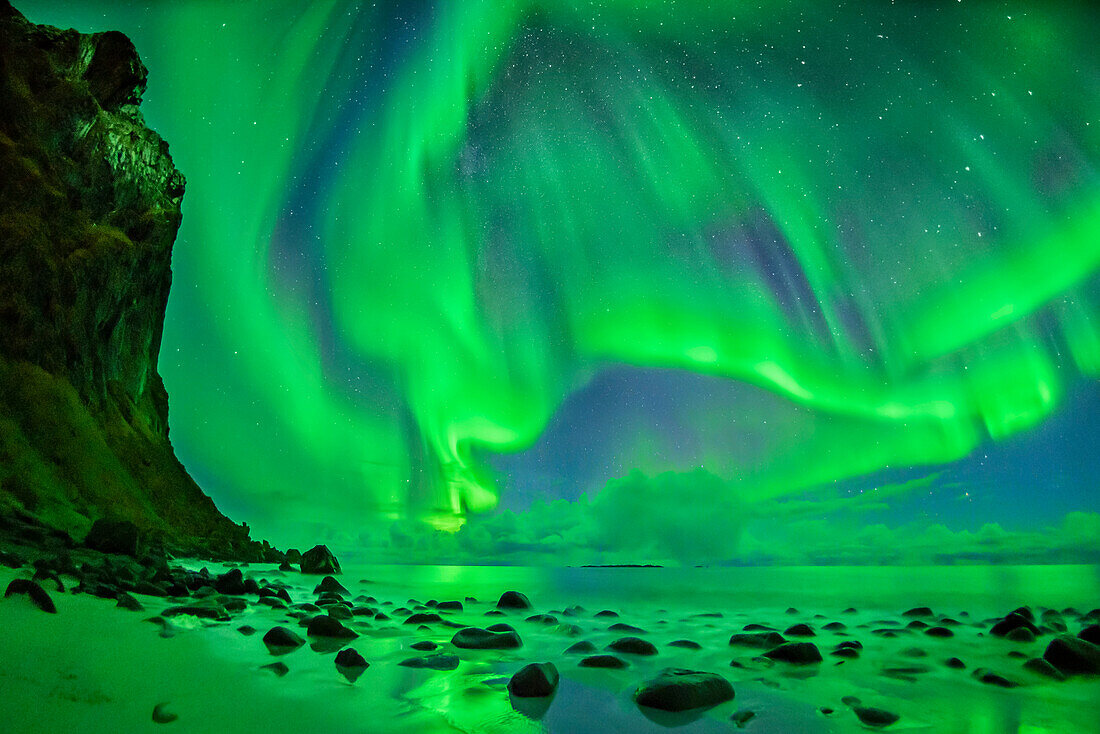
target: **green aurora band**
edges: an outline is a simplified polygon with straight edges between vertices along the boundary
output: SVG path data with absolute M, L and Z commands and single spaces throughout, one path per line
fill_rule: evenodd
M 609 364 L 690 370 L 754 384 L 834 420 L 829 431 L 803 438 L 796 460 L 779 461 L 737 489 L 751 503 L 889 467 L 941 464 L 1037 424 L 1053 412 L 1074 380 L 1100 374 L 1100 65 L 1095 45 L 1097 10 L 1068 4 L 965 3 L 665 2 L 482 0 L 364 5 L 349 0 L 68 4 L 38 0 L 22 8 L 32 20 L 92 30 L 116 26 L 132 37 L 151 72 L 145 112 L 189 180 L 161 364 L 172 400 L 172 437 L 184 461 L 222 506 L 280 540 L 292 526 L 346 526 L 412 516 L 449 530 L 499 501 L 488 455 L 531 447 L 561 405 Z M 715 415 L 706 429 L 721 430 L 728 416 Z

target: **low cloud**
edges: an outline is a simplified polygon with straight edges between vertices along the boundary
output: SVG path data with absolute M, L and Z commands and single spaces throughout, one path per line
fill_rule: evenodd
M 611 564 L 716 565 L 908 565 L 986 563 L 1100 563 L 1100 512 L 1071 512 L 1051 527 L 1015 531 L 990 522 L 975 529 L 953 530 L 942 524 L 918 521 L 893 525 L 866 521 L 872 511 L 885 508 L 891 498 L 933 486 L 936 475 L 869 491 L 855 496 L 744 503 L 731 483 L 704 470 L 683 473 L 671 472 L 650 476 L 637 472 L 609 482 L 600 492 L 574 500 L 537 501 L 524 512 L 502 511 L 488 516 L 472 516 L 457 533 L 442 532 L 416 520 L 399 520 L 356 537 L 331 538 L 335 547 L 344 548 L 357 560 L 384 563 L 554 565 Z

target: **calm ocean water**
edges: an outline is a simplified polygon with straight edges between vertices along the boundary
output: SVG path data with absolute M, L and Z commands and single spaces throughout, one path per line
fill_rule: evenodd
M 1061 565 L 872 567 L 579 568 L 549 568 L 482 566 L 348 565 L 344 567 L 345 578 L 367 579 L 395 593 L 405 593 L 418 600 L 475 597 L 483 601 L 493 600 L 503 591 L 513 589 L 528 594 L 537 609 L 559 608 L 572 604 L 646 610 L 656 607 L 688 612 L 784 609 L 791 606 L 824 613 L 853 607 L 897 612 L 921 604 L 948 611 L 968 610 L 972 615 L 1002 614 L 1023 604 L 1063 608 L 1071 605 L 1086 611 L 1100 606 L 1100 565 Z

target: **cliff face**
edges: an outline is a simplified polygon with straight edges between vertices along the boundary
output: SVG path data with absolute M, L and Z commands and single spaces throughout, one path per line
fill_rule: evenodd
M 166 142 L 146 126 L 138 107 L 146 84 L 146 70 L 129 39 L 117 32 L 86 34 L 31 24 L 5 0 L 0 0 L 0 508 L 20 509 L 79 538 L 98 517 L 128 519 L 149 533 L 183 545 L 200 538 L 216 548 L 242 550 L 248 546 L 247 530 L 224 517 L 187 474 L 174 455 L 168 436 L 168 396 L 156 368 L 171 277 L 171 248 L 180 223 L 184 178 L 174 167 Z

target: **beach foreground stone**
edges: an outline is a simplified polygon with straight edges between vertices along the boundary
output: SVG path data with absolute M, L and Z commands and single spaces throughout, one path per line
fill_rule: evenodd
M 865 707 L 856 705 L 851 708 L 861 723 L 871 727 L 880 728 L 888 726 L 896 722 L 900 719 L 899 715 L 882 709 L 871 707 Z
M 1064 674 L 1069 675 L 1083 674 L 1090 675 L 1100 675 L 1100 647 L 1084 640 L 1068 635 L 1060 635 L 1049 643 L 1043 655 L 1044 659 Z
M 301 555 L 300 568 L 302 573 L 311 574 L 326 575 L 342 574 L 339 562 L 332 552 L 324 545 L 317 545 Z
M 764 656 L 773 660 L 797 664 L 805 664 L 821 662 L 822 657 L 817 647 L 812 643 L 787 643 L 765 653 Z
M 336 655 L 335 664 L 337 671 L 347 679 L 349 683 L 354 684 L 359 677 L 364 673 L 370 664 L 364 659 L 360 653 L 352 648 L 345 648 Z
M 13 579 L 9 584 L 4 594 L 5 598 L 17 595 L 25 595 L 36 607 L 42 611 L 53 614 L 57 613 L 56 606 L 46 591 L 36 582 L 24 579 Z
M 713 706 L 733 699 L 735 694 L 732 685 L 722 676 L 712 673 L 675 668 L 666 668 L 657 677 L 645 683 L 635 691 L 634 700 L 638 705 L 673 712 Z
M 269 651 L 274 655 L 283 654 L 295 650 L 304 644 L 304 640 L 294 632 L 282 626 L 275 626 L 264 635 L 263 640 Z
M 506 591 L 501 596 L 496 605 L 498 609 L 506 609 L 525 610 L 532 609 L 532 605 L 527 596 L 519 592 L 513 591 Z
M 548 662 L 528 664 L 513 675 L 507 686 L 510 693 L 515 696 L 522 697 L 544 697 L 552 695 L 556 691 L 559 681 L 559 676 L 556 666 Z
M 522 641 L 517 632 L 502 632 L 498 633 L 475 627 L 470 627 L 457 631 L 450 642 L 456 647 L 467 649 L 513 649 L 522 646 Z

